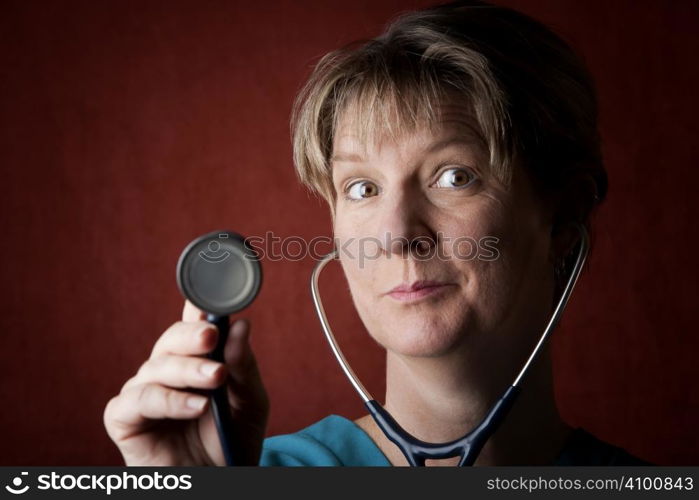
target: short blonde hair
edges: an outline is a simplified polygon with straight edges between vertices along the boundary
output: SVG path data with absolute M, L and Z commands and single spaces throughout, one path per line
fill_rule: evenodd
M 384 134 L 394 135 L 414 128 L 418 123 L 432 123 L 439 104 L 456 96 L 468 106 L 489 157 L 491 170 L 498 179 L 508 183 L 514 164 L 520 164 L 531 173 L 535 184 L 544 193 L 555 193 L 575 175 L 584 172 L 594 179 L 596 192 L 590 206 L 603 199 L 607 188 L 607 179 L 601 155 L 597 123 L 597 105 L 593 83 L 583 63 L 568 45 L 544 25 L 514 10 L 475 1 L 462 1 L 406 14 L 394 21 L 381 36 L 363 43 L 355 43 L 325 55 L 317 64 L 309 79 L 297 97 L 292 114 L 293 155 L 297 174 L 302 182 L 333 205 L 335 198 L 330 165 L 334 135 L 341 115 L 350 111 L 361 126 L 358 130 L 365 140 Z

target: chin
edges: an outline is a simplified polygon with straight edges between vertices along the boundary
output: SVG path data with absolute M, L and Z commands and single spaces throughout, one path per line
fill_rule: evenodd
M 416 317 L 410 314 L 405 314 L 400 317 L 395 317 L 391 315 L 386 315 L 375 328 L 369 329 L 374 339 L 388 351 L 404 356 L 415 357 L 439 357 L 447 354 L 456 348 L 464 339 L 466 329 L 462 327 L 462 323 L 457 324 L 447 321 L 445 317 Z

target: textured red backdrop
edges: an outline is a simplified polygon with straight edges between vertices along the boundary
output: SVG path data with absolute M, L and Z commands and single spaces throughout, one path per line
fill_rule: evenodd
M 374 36 L 393 15 L 429 2 L 400 0 L 244 2 L 218 1 L 79 1 L 49 2 L 4 0 L 0 20 L 0 122 L 2 299 L 0 303 L 0 465 L 119 464 L 121 459 L 102 427 L 102 407 L 147 356 L 156 337 L 180 315 L 182 300 L 175 285 L 175 265 L 182 247 L 197 234 L 229 227 L 246 235 L 329 236 L 330 223 L 325 206 L 297 185 L 291 162 L 288 119 L 292 99 L 319 55 L 354 39 Z M 696 304 L 697 186 L 697 40 L 698 6 L 697 2 L 520 0 L 504 2 L 550 24 L 570 40 L 587 59 L 599 89 L 604 150 L 610 177 L 609 199 L 597 217 L 596 250 L 554 341 L 557 395 L 564 418 L 661 465 L 699 463 Z M 264 261 L 265 284 L 256 303 L 243 315 L 252 319 L 255 348 L 273 401 L 269 434 L 294 431 L 332 412 L 356 418 L 364 409 L 332 359 L 314 315 L 306 281 L 314 262 Z M 323 281 L 330 315 L 359 374 L 376 395 L 383 391 L 382 353 L 367 339 L 337 270 Z

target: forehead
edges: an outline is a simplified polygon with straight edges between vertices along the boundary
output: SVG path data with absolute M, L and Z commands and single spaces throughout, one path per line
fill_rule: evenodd
M 473 148 L 483 151 L 487 149 L 477 121 L 467 106 L 451 103 L 444 103 L 435 107 L 434 116 L 411 120 L 397 115 L 386 117 L 382 120 L 374 118 L 372 127 L 366 128 L 366 118 L 362 114 L 351 108 L 340 114 L 333 136 L 332 153 L 333 160 L 347 153 L 360 154 L 369 154 L 379 152 L 383 144 L 389 143 L 417 148 L 424 148 L 436 142 L 451 141 L 467 144 Z

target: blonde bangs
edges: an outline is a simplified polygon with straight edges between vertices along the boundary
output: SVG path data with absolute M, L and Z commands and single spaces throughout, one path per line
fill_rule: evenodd
M 502 182 L 509 182 L 513 148 L 507 143 L 508 123 L 503 96 L 483 57 L 478 53 L 444 40 L 437 40 L 422 54 L 386 50 L 379 38 L 356 50 L 344 49 L 330 53 L 322 58 L 296 100 L 292 117 L 294 160 L 297 174 L 301 182 L 320 195 L 332 205 L 336 195 L 331 181 L 330 161 L 334 137 L 341 121 L 353 124 L 352 132 L 365 146 L 389 139 L 394 140 L 423 126 L 430 128 L 438 122 L 440 106 L 448 102 L 462 105 L 476 122 L 476 133 L 488 154 L 491 172 Z

